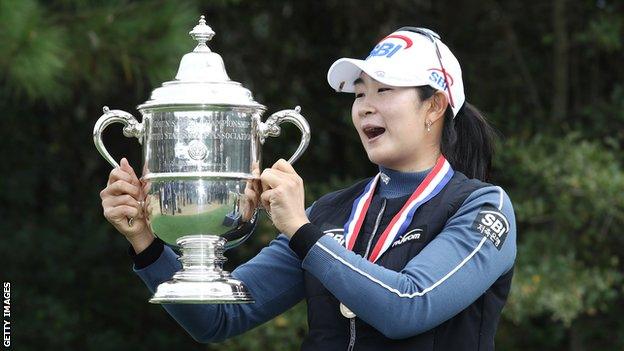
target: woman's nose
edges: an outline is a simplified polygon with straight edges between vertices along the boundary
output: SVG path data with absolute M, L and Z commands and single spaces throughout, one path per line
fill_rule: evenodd
M 363 98 L 359 106 L 358 107 L 358 114 L 360 118 L 365 117 L 370 114 L 372 114 L 375 112 L 375 108 L 373 104 L 371 104 L 370 100 L 365 97 L 366 98 Z

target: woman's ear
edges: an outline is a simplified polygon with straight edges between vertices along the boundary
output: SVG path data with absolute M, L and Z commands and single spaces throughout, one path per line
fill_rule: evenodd
M 440 91 L 436 91 L 433 96 L 429 100 L 429 107 L 427 113 L 427 120 L 431 121 L 431 123 L 435 123 L 436 121 L 444 116 L 448 105 L 448 101 L 446 95 Z

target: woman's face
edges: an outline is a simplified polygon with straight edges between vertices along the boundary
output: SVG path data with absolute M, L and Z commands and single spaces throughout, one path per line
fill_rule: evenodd
M 416 89 L 412 87 L 396 87 L 385 85 L 373 79 L 363 72 L 355 85 L 355 98 L 352 108 L 352 120 L 370 160 L 376 164 L 393 169 L 403 171 L 415 171 L 414 166 L 423 152 L 428 152 L 432 142 L 431 137 L 426 135 L 424 104 L 420 100 Z

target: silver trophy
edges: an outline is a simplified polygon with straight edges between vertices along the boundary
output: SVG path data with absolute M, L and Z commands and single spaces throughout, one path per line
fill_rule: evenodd
M 261 161 L 261 147 L 267 137 L 280 135 L 280 123 L 290 122 L 296 125 L 302 133 L 300 144 L 290 159 L 291 163 L 298 159 L 308 146 L 310 135 L 309 126 L 299 107 L 274 113 L 263 123 L 260 118 L 267 108 L 254 100 L 250 91 L 228 77 L 221 56 L 211 51 L 206 44 L 215 34 L 202 17 L 189 34 L 199 43 L 194 50 L 182 58 L 175 80 L 164 83 L 152 92 L 150 99 L 137 107 L 143 117 L 140 123 L 129 113 L 104 107 L 104 113 L 95 124 L 93 135 L 95 146 L 104 158 L 115 168 L 119 164 L 110 156 L 102 141 L 103 130 L 112 123 L 122 123 L 125 137 L 136 137 L 143 146 L 143 173 L 141 179 L 146 196 L 143 206 L 144 213 L 152 232 L 166 243 L 180 247 L 182 268 L 171 280 L 160 284 L 150 302 L 155 303 L 248 303 L 254 300 L 244 285 L 223 269 L 224 251 L 240 244 L 250 236 L 255 227 L 258 211 L 245 195 L 245 188 L 258 181 Z

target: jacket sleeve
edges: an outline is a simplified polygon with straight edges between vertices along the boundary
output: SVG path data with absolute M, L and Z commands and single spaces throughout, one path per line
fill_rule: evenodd
M 198 342 L 216 342 L 244 332 L 269 320 L 287 310 L 300 301 L 304 295 L 301 261 L 288 246 L 288 237 L 280 235 L 249 261 L 235 269 L 232 273 L 233 277 L 245 283 L 256 303 L 247 304 L 164 304 L 164 309 Z M 170 279 L 181 267 L 176 254 L 166 245 L 157 260 L 146 267 L 134 270 L 153 294 L 158 284 Z
M 387 337 L 397 339 L 413 336 L 428 330 L 451 318 L 475 301 L 501 276 L 513 268 L 516 252 L 516 230 L 514 212 L 509 198 L 502 188 L 492 186 L 476 190 L 467 198 L 459 209 L 447 222 L 443 230 L 416 256 L 399 272 L 387 269 L 367 260 L 347 249 L 329 236 L 323 236 L 318 229 L 316 234 L 310 234 L 311 230 L 308 226 L 307 233 L 296 233 L 295 237 L 300 234 L 319 235 L 317 239 L 304 256 L 303 267 L 321 281 L 326 288 L 360 318 L 377 329 Z

